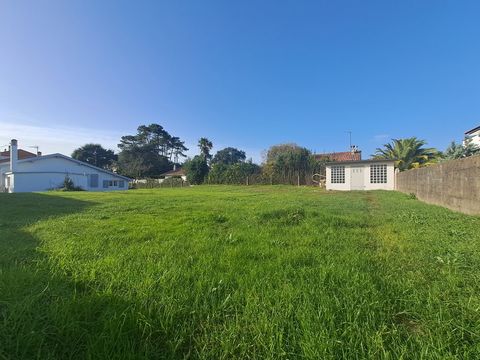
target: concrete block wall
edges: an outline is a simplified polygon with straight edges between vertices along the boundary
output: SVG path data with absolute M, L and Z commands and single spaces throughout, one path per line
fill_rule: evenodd
M 417 198 L 428 203 L 434 204 L 446 207 L 453 210 L 475 215 L 480 215 L 480 156 L 473 156 L 463 159 L 448 161 L 427 167 L 405 171 L 397 174 L 396 183 L 396 189 L 402 192 L 415 194 Z

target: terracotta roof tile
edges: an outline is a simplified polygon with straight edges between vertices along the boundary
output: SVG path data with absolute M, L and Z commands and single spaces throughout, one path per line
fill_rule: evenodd
M 171 170 L 167 172 L 161 174 L 160 176 L 182 176 L 186 175 L 184 169 L 182 168 L 180 168 L 176 170 Z
M 28 151 L 26 151 L 22 149 L 18 149 L 18 160 L 21 160 L 29 158 L 36 157 L 37 155 Z M 6 151 L 0 152 L 0 156 L 2 157 L 6 157 L 6 159 L 4 159 L 0 160 L 1 163 L 8 162 L 10 161 L 10 151 L 8 150 Z
M 352 152 L 348 151 L 349 152 L 336 152 L 332 153 L 316 154 L 314 155 L 317 160 L 326 160 L 335 162 L 350 161 L 357 161 L 361 160 L 361 151 L 356 152 Z

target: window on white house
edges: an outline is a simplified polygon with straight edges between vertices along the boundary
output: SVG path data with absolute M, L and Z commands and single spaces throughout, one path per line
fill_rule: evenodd
M 103 188 L 114 187 L 125 187 L 120 185 L 120 183 L 123 181 L 113 180 L 103 180 Z
M 336 184 L 341 184 L 345 183 L 345 166 L 332 166 L 331 171 L 331 183 Z
M 387 165 L 383 164 L 376 164 L 370 166 L 370 183 L 374 184 L 381 183 L 387 183 Z

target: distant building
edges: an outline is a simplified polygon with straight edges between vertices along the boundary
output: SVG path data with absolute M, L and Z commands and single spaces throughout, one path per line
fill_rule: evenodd
M 356 190 L 395 190 L 395 160 L 361 160 L 359 161 L 343 161 L 326 163 L 326 190 L 341 190 L 345 191 Z
M 323 153 L 321 154 L 314 154 L 314 156 L 317 160 L 322 161 L 338 162 L 353 161 L 358 161 L 362 160 L 362 153 L 358 148 L 357 146 L 352 146 L 350 151 L 344 152 Z
M 159 176 L 165 180 L 171 178 L 180 178 L 184 181 L 188 180 L 187 179 L 186 173 L 184 169 L 180 167 L 177 170 L 176 165 L 174 165 L 174 169 L 164 173 Z
M 76 186 L 88 191 L 97 191 L 128 190 L 128 184 L 131 179 L 94 166 L 58 153 L 42 156 L 40 152 L 36 155 L 17 148 L 17 140 L 12 139 L 10 144 L 10 148 L 8 152 L 2 152 L 0 162 L 0 191 L 12 193 L 21 192 L 33 192 L 50 190 L 62 187 L 66 177 L 70 178 Z
M 480 126 L 478 126 L 466 132 L 465 133 L 465 138 L 468 138 L 472 140 L 472 143 L 478 146 L 480 146 Z

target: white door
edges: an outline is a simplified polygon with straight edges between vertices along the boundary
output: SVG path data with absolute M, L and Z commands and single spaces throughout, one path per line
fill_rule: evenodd
M 351 190 L 364 190 L 364 168 L 362 167 L 351 167 Z

